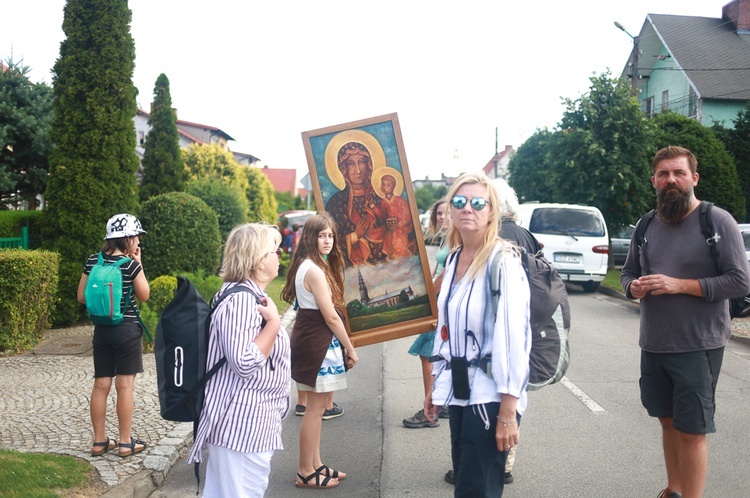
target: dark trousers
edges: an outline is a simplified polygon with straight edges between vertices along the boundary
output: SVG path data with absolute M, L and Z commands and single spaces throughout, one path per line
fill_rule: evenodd
M 478 497 L 495 498 L 502 496 L 504 485 L 504 470 L 508 452 L 499 452 L 495 438 L 495 433 L 500 404 L 495 402 L 483 405 L 486 410 L 489 427 L 485 429 L 485 422 L 480 415 L 480 404 L 463 407 L 449 405 L 452 459 L 455 476 L 455 497 L 480 498 Z

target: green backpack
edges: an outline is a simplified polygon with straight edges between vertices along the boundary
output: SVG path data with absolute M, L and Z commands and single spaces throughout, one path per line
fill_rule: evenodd
M 122 273 L 120 269 L 122 265 L 131 261 L 129 257 L 122 258 L 115 262 L 105 261 L 101 252 L 96 263 L 90 271 L 84 292 L 86 306 L 89 317 L 94 324 L 107 325 L 116 325 L 122 322 L 125 310 L 121 308 L 123 289 Z M 125 300 L 128 304 L 133 289 L 131 285 Z

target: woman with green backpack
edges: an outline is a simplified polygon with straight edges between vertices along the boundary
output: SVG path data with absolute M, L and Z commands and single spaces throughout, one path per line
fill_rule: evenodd
M 135 376 L 143 371 L 141 338 L 143 333 L 134 297 L 142 302 L 149 299 L 150 288 L 141 264 L 140 237 L 145 233 L 138 219 L 131 215 L 123 213 L 111 217 L 107 223 L 105 241 L 100 252 L 90 255 L 85 265 L 79 284 L 77 295 L 78 301 L 86 305 L 90 318 L 95 324 L 93 341 L 94 373 L 95 380 L 90 403 L 90 412 L 94 433 L 94 441 L 91 456 L 100 456 L 119 447 L 119 457 L 127 457 L 146 450 L 146 443 L 132 437 L 133 397 Z M 117 409 L 119 429 L 119 440 L 109 438 L 105 430 L 107 401 L 114 376 L 117 395 Z

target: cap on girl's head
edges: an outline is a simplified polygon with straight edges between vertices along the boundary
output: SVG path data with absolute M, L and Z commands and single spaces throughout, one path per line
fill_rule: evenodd
M 136 236 L 147 233 L 142 227 L 140 221 L 132 215 L 123 213 L 112 216 L 108 221 L 106 227 L 106 234 L 104 239 L 112 239 Z

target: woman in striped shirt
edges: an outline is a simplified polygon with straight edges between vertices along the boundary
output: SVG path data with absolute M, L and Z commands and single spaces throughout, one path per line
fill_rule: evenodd
M 282 292 L 282 299 L 290 303 L 298 303 L 299 307 L 292 335 L 292 377 L 297 383 L 298 390 L 308 391 L 306 408 L 300 431 L 300 457 L 295 486 L 302 488 L 333 488 L 346 478 L 346 474 L 330 468 L 321 461 L 320 449 L 322 418 L 325 410 L 332 402 L 333 391 L 346 388 L 345 370 L 355 365 L 359 359 L 349 338 L 338 307 L 343 309 L 343 256 L 337 245 L 335 223 L 329 214 L 325 213 L 310 218 L 306 221 L 288 272 L 286 284 Z
M 214 303 L 227 290 L 237 285 L 248 287 L 251 292 L 237 292 L 223 300 L 212 316 L 206 370 L 226 356 L 227 362 L 205 385 L 205 399 L 194 444 L 187 461 L 192 463 L 201 461 L 204 447 L 209 448 L 204 497 L 262 497 L 267 487 L 273 450 L 283 449 L 281 438 L 282 420 L 288 414 L 290 402 L 290 359 L 289 338 L 282 326 L 276 306 L 264 289 L 278 275 L 281 237 L 275 227 L 257 223 L 236 226 L 229 234 L 224 250 L 220 275 L 225 282 L 214 298 Z
M 142 330 L 140 325 L 134 296 L 141 302 L 149 300 L 150 288 L 141 265 L 140 237 L 146 233 L 142 228 L 140 221 L 130 214 L 123 213 L 112 216 L 107 222 L 105 240 L 101 252 L 104 263 L 115 263 L 124 258 L 130 258 L 129 262 L 123 263 L 119 268 L 122 274 L 122 292 L 120 308 L 124 310 L 122 322 L 116 325 L 95 325 L 93 338 L 94 374 L 95 379 L 90 402 L 90 414 L 94 431 L 94 442 L 90 455 L 99 456 L 118 447 L 118 441 L 108 437 L 105 429 L 107 402 L 113 379 L 116 375 L 117 408 L 120 444 L 119 453 L 120 457 L 127 457 L 145 450 L 147 443 L 132 437 L 133 399 L 135 376 L 143 371 L 142 354 Z M 77 294 L 78 301 L 86 305 L 85 292 L 89 274 L 98 260 L 99 252 L 89 256 L 80 279 Z
M 518 423 L 526 407 L 531 339 L 529 302 L 530 296 L 529 284 L 516 247 L 498 237 L 498 221 L 506 206 L 487 176 L 480 172 L 460 176 L 449 191 L 451 224 L 447 236 L 451 247 L 458 248 L 447 259 L 438 301 L 439 319 L 433 354 L 439 358 L 433 364 L 433 391 L 424 400 L 424 411 L 429 420 L 436 421 L 439 406 L 449 405 L 451 444 L 456 497 L 502 497 L 504 482 L 504 466 L 509 450 L 518 443 Z M 498 252 L 502 254 L 500 292 L 496 314 L 492 316 L 492 302 L 488 266 Z

